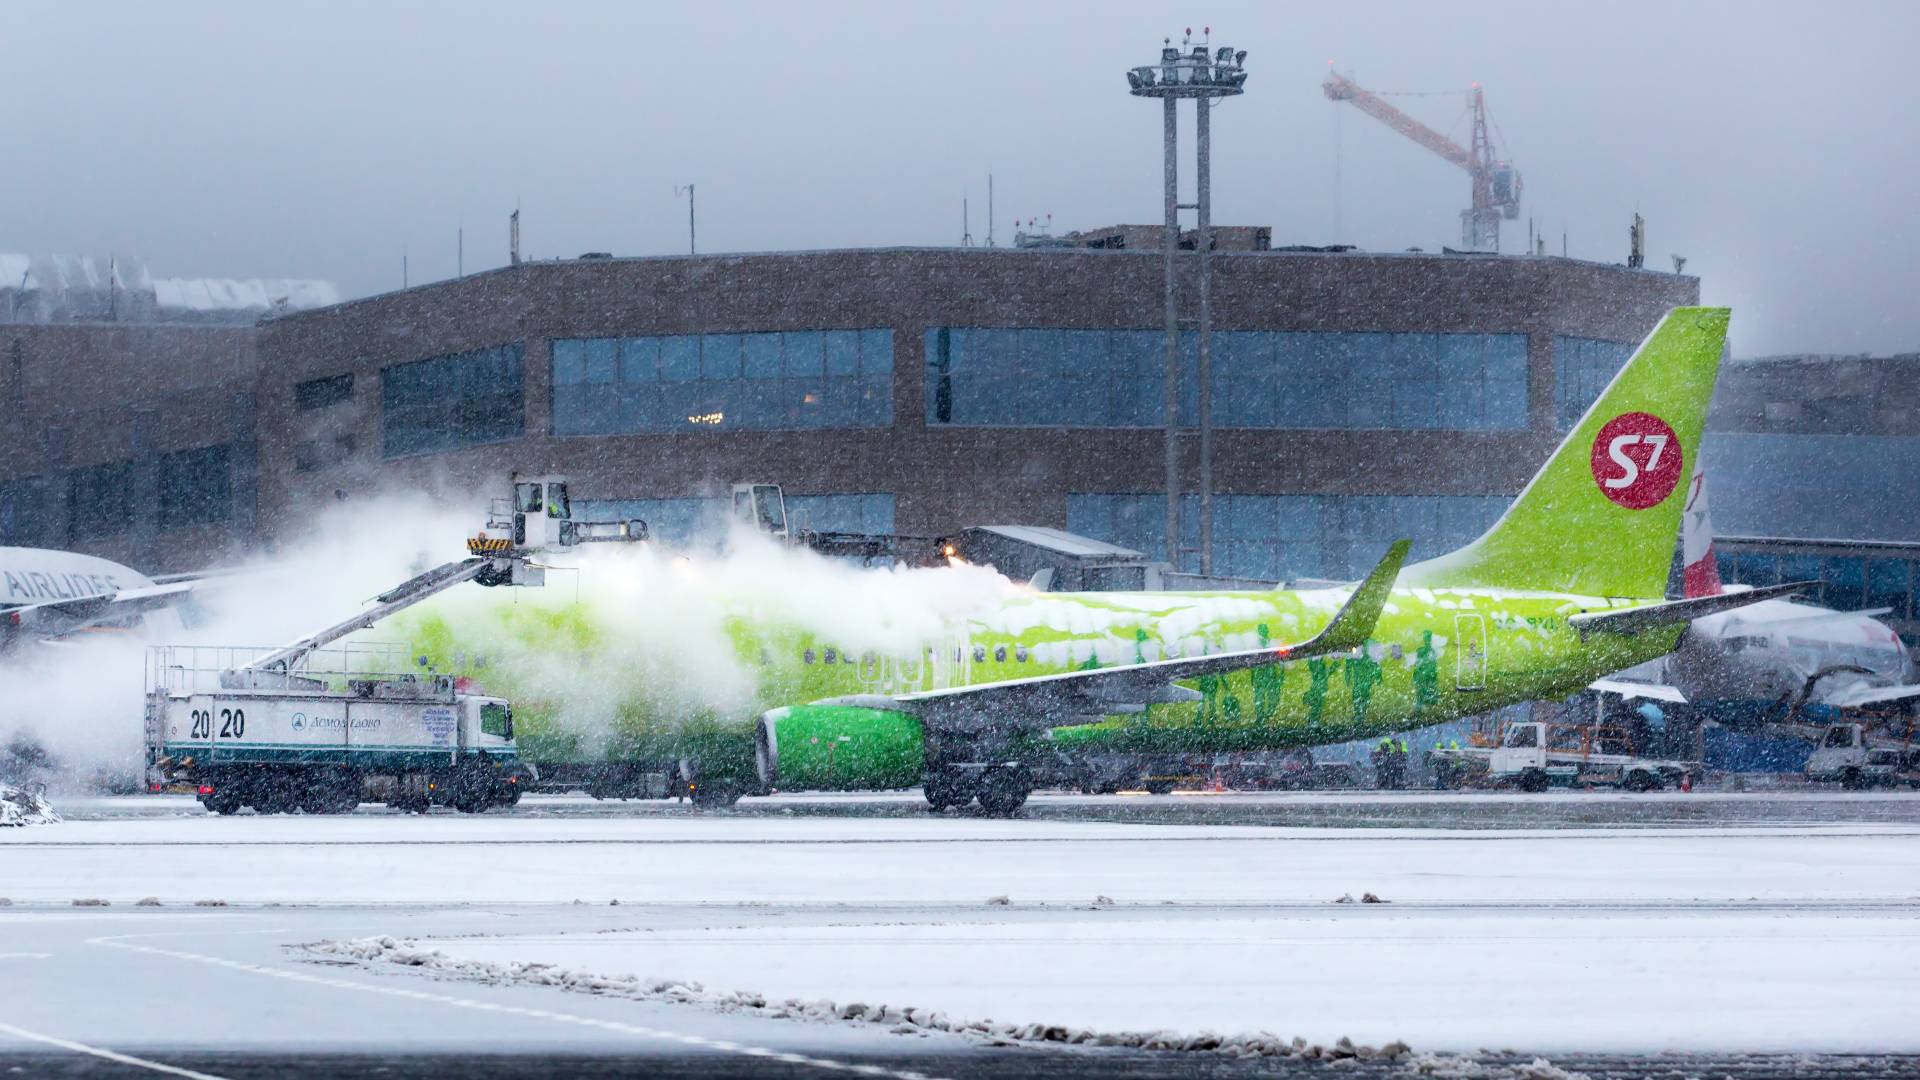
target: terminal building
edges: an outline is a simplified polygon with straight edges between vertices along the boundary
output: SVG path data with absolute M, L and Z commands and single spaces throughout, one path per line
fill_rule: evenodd
M 155 571 L 188 569 L 296 540 L 324 507 L 389 495 L 474 505 L 516 472 L 567 473 L 590 513 L 642 518 L 673 540 L 717 513 L 730 482 L 781 482 L 795 520 L 819 530 L 944 534 L 982 523 L 1052 526 L 1165 559 L 1163 260 L 1134 229 L 1085 233 L 1086 242 L 996 249 L 888 249 L 537 261 L 345 303 L 283 305 L 240 327 L 164 317 L 137 325 L 98 318 L 0 326 L 0 391 L 17 419 L 0 438 L 0 542 L 78 547 Z M 1213 254 L 1214 574 L 1243 578 L 1341 578 L 1364 570 L 1394 537 L 1412 536 L 1417 557 L 1467 541 L 1497 515 L 1667 307 L 1698 301 L 1695 278 L 1552 257 L 1276 249 L 1255 229 Z M 1878 511 L 1866 492 L 1914 491 L 1913 358 L 1858 360 L 1739 360 L 1725 368 L 1706 453 L 1721 530 L 1745 535 L 1914 541 L 1918 500 Z M 1198 568 L 1197 347 L 1191 319 L 1182 318 L 1183 525 L 1177 566 Z M 1861 487 L 1840 506 L 1833 477 L 1804 470 L 1820 461 Z M 1180 313 L 1197 312 L 1192 265 L 1181 266 Z
M 868 251 L 567 261 L 530 264 L 267 321 L 258 337 L 261 538 L 272 541 L 312 506 L 393 489 L 449 494 L 496 489 L 511 470 L 567 473 L 578 498 L 611 515 L 645 518 L 667 537 L 689 530 L 735 480 L 783 483 L 796 518 L 817 529 L 945 533 L 970 524 L 1015 522 L 1060 527 L 1165 558 L 1162 261 L 1151 251 L 1052 248 Z M 1491 520 L 1557 441 L 1572 396 L 1593 393 L 1667 307 L 1696 299 L 1693 279 L 1555 259 L 1227 251 L 1214 254 L 1215 572 L 1239 577 L 1345 576 L 1402 533 L 1432 551 L 1469 537 Z M 1183 332 L 1182 423 L 1196 414 L 1195 334 Z M 1197 439 L 1185 439 L 1183 491 L 1198 488 Z M 1188 522 L 1177 562 L 1195 568 L 1197 528 Z

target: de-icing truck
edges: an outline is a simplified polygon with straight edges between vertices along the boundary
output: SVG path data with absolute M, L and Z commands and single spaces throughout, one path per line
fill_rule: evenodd
M 510 704 L 501 699 L 460 692 L 451 675 L 405 672 L 398 647 L 360 646 L 314 651 L 294 673 L 260 669 L 227 646 L 156 646 L 149 652 L 147 730 L 150 786 L 189 783 L 209 810 L 228 815 L 248 806 L 259 812 L 346 813 L 368 797 L 402 810 L 421 812 L 438 803 L 472 813 L 517 802 L 529 774 L 517 757 Z
M 425 670 L 425 657 L 410 665 L 399 646 L 329 645 L 464 581 L 487 586 L 540 586 L 545 572 L 529 558 L 541 550 L 590 542 L 642 540 L 648 535 L 642 521 L 582 523 L 571 520 L 565 478 L 514 479 L 512 499 L 497 502 L 484 528 L 468 537 L 468 557 L 427 571 L 378 596 L 372 608 L 276 650 L 225 646 L 156 646 L 149 655 L 145 718 L 147 782 L 154 791 L 176 783 L 192 784 L 206 808 L 227 815 L 249 806 L 258 812 L 344 813 L 369 798 L 417 812 L 442 803 L 470 813 L 515 803 L 534 773 L 518 759 L 511 706 L 506 700 L 465 692 L 454 676 Z

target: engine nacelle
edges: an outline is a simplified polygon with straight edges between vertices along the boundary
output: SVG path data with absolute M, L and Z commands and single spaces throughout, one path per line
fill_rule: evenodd
M 757 724 L 755 742 L 757 770 L 763 790 L 875 790 L 908 788 L 920 784 L 925 766 L 924 729 L 919 719 L 894 708 L 890 698 L 851 698 L 777 708 L 764 713 Z

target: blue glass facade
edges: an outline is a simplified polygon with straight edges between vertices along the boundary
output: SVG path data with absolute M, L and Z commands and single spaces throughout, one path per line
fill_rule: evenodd
M 1322 578 L 1349 580 L 1367 572 L 1396 538 L 1412 538 L 1414 559 L 1442 554 L 1475 538 L 1501 514 L 1511 500 L 1504 496 L 1425 496 L 1217 495 L 1214 501 L 1214 574 L 1265 579 Z M 1068 530 L 1138 550 L 1165 560 L 1165 495 L 1071 493 L 1068 497 Z M 1189 494 L 1182 499 L 1182 536 L 1191 542 L 1198 537 L 1198 497 Z M 1198 552 L 1184 551 L 1178 569 L 1198 572 Z
M 1219 331 L 1215 333 L 1212 391 L 1216 426 L 1237 428 L 1519 430 L 1527 426 L 1527 340 L 1525 335 Z M 930 425 L 1113 427 L 1157 427 L 1164 422 L 1164 335 L 1161 331 L 1028 329 L 936 327 L 926 331 L 926 419 Z M 1197 336 L 1184 331 L 1181 344 L 1180 420 L 1188 426 L 1197 422 Z
M 1569 430 L 1593 403 L 1632 354 L 1638 345 L 1558 335 L 1554 340 L 1554 402 L 1556 423 L 1559 430 Z
M 893 334 L 888 328 L 602 338 L 555 339 L 551 342 L 553 431 L 564 436 L 704 430 L 785 430 L 831 428 L 889 427 L 892 423 Z
M 1883 618 L 1892 621 L 1920 619 L 1920 559 L 1904 554 L 1844 556 L 1747 551 L 1718 552 L 1717 561 L 1724 581 L 1756 585 L 1769 585 L 1797 581 L 1816 581 L 1820 584 L 1800 595 L 1802 600 L 1842 610 L 1891 608 Z
M 391 457 L 438 452 L 463 446 L 519 437 L 524 428 L 523 347 L 516 343 L 389 366 L 382 371 L 381 418 L 384 456 Z
M 1701 452 L 1715 531 L 1723 535 L 1906 541 L 1920 541 L 1920 437 L 1855 436 L 1709 431 Z

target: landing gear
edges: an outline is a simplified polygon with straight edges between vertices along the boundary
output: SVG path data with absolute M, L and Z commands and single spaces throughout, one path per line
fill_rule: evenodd
M 1032 775 L 1026 767 L 1017 765 L 991 767 L 981 776 L 977 796 L 982 809 L 990 816 L 1010 817 L 1024 804 L 1033 787 Z
M 689 783 L 690 801 L 694 807 L 702 809 L 722 809 L 730 807 L 737 803 L 744 793 L 740 786 L 723 781 L 696 781 Z
M 938 813 L 954 807 L 964 807 L 974 798 L 974 784 L 973 777 L 957 770 L 947 769 L 928 770 L 923 779 L 923 789 L 931 811 Z
M 929 769 L 923 779 L 923 790 L 932 812 L 941 812 L 949 808 L 965 806 L 977 798 L 982 811 L 989 816 L 1010 817 L 1024 804 L 1033 787 L 1032 772 L 1023 764 L 1003 764 L 985 767 L 952 765 Z

